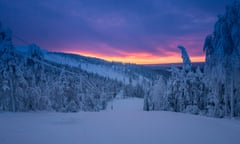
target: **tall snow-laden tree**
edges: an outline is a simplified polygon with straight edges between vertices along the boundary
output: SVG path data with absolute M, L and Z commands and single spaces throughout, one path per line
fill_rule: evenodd
M 227 6 L 225 15 L 219 17 L 219 18 L 215 25 L 213 34 L 207 35 L 204 46 L 204 50 L 206 53 L 206 63 L 204 71 L 206 78 L 205 85 L 207 86 L 209 93 L 208 92 L 209 102 L 209 110 L 208 108 L 209 115 L 220 116 L 231 116 L 231 117 L 239 115 L 239 111 L 237 108 L 239 104 L 238 100 L 239 94 L 238 92 L 240 81 L 239 77 L 240 73 L 240 61 L 239 57 L 240 53 L 240 2 L 235 0 L 231 6 Z
M 147 93 L 144 98 L 144 110 L 148 111 L 155 110 L 166 110 L 167 103 L 166 96 L 166 81 L 161 77 L 157 80 L 156 80 L 152 87 L 151 87 Z
M 0 46 L 0 57 L 2 65 L 1 67 L 1 71 L 3 82 L 2 90 L 3 90 L 4 100 L 7 100 L 3 107 L 3 109 L 14 111 L 16 111 L 16 98 L 14 94 L 15 89 L 14 80 L 15 76 L 16 78 L 16 69 L 17 65 L 16 64 L 16 60 L 13 45 L 12 46 L 11 31 L 8 29 L 4 30 L 1 30 L 0 37 L 1 41 Z
M 178 47 L 181 51 L 181 53 L 182 57 L 181 55 L 183 62 L 183 69 L 186 71 L 190 71 L 191 69 L 191 61 L 187 52 L 185 48 L 186 47 L 184 47 L 180 45 Z
M 144 110 L 168 110 L 178 112 L 183 112 L 195 114 L 199 114 L 202 109 L 203 112 L 204 108 L 205 101 L 204 96 L 204 92 L 203 75 L 200 69 L 192 70 L 191 67 L 191 62 L 186 50 L 182 45 L 177 48 L 181 48 L 183 63 L 182 69 L 175 67 L 171 67 L 171 76 L 165 80 L 162 78 L 156 81 L 145 97 Z

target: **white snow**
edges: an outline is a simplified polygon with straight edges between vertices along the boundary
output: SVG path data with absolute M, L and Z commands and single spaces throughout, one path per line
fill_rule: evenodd
M 219 119 L 198 116 L 179 113 L 167 112 L 123 112 L 91 112 L 69 113 L 42 112 L 22 113 L 0 113 L 0 144 L 58 144 L 107 144 L 187 144 L 239 144 L 240 140 L 240 122 L 235 120 Z
M 111 102 L 108 103 L 107 107 L 107 111 L 143 111 L 144 100 L 141 98 L 128 98 L 126 99 L 115 99 Z

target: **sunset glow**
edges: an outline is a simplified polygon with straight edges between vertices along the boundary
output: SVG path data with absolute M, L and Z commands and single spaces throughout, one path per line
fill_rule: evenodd
M 100 58 L 109 61 L 117 61 L 125 63 L 151 64 L 177 63 L 182 62 L 180 51 L 176 46 L 181 45 L 185 47 L 189 55 L 192 62 L 204 62 L 204 56 L 203 47 L 206 36 L 211 33 L 217 18 L 217 14 L 222 14 L 228 0 L 214 1 L 209 1 L 205 0 L 197 1 L 188 1 L 171 0 L 166 2 L 159 0 L 118 1 L 106 0 L 101 1 L 97 0 L 85 1 L 61 1 L 56 3 L 55 1 L 25 1 L 13 0 L 14 2 L 8 0 L 0 1 L 0 10 L 1 20 L 5 26 L 10 28 L 15 36 L 20 37 L 20 40 L 13 37 L 13 41 L 15 45 L 27 45 L 34 42 L 40 47 L 49 51 L 71 53 Z
M 78 52 L 76 51 L 64 51 L 65 53 L 69 53 L 81 55 L 90 57 L 94 57 L 106 60 L 107 61 L 121 62 L 125 63 L 144 64 L 158 64 L 177 63 L 181 63 L 182 61 L 180 53 L 176 53 L 172 55 L 166 56 L 161 56 L 155 55 L 148 53 L 132 53 L 125 56 L 110 56 L 99 53 Z M 192 56 L 194 57 L 190 57 L 191 61 L 194 62 L 202 62 L 205 60 L 204 56 Z

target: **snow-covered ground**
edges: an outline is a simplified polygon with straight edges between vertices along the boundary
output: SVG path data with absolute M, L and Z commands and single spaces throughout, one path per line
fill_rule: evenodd
M 17 113 L 10 113 L 4 112 L 0 113 L 0 144 L 64 144 L 145 144 L 240 144 L 240 121 L 234 120 L 210 118 L 202 116 L 198 116 L 186 114 L 170 112 L 146 112 L 142 111 L 143 99 L 135 98 L 121 99 L 119 98 L 109 103 L 106 111 L 98 112 L 61 113 L 51 112 L 39 112 Z
M 118 112 L 91 112 L 69 113 L 41 112 L 17 113 L 0 113 L 0 144 L 240 144 L 240 122 L 235 120 L 219 119 L 197 116 L 179 113 L 167 112 L 128 112 L 124 111 Z

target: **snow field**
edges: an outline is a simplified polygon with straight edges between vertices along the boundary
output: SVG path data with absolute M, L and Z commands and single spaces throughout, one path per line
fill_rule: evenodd
M 124 111 L 112 112 L 91 112 L 69 113 L 43 112 L 21 113 L 0 113 L 0 144 L 14 144 L 18 143 L 25 144 L 55 144 L 53 143 L 64 144 L 68 143 L 75 144 L 125 144 L 178 144 L 239 144 L 240 140 L 239 133 L 240 135 L 240 122 L 235 120 L 219 119 L 197 116 L 187 114 L 168 112 L 122 112 Z

